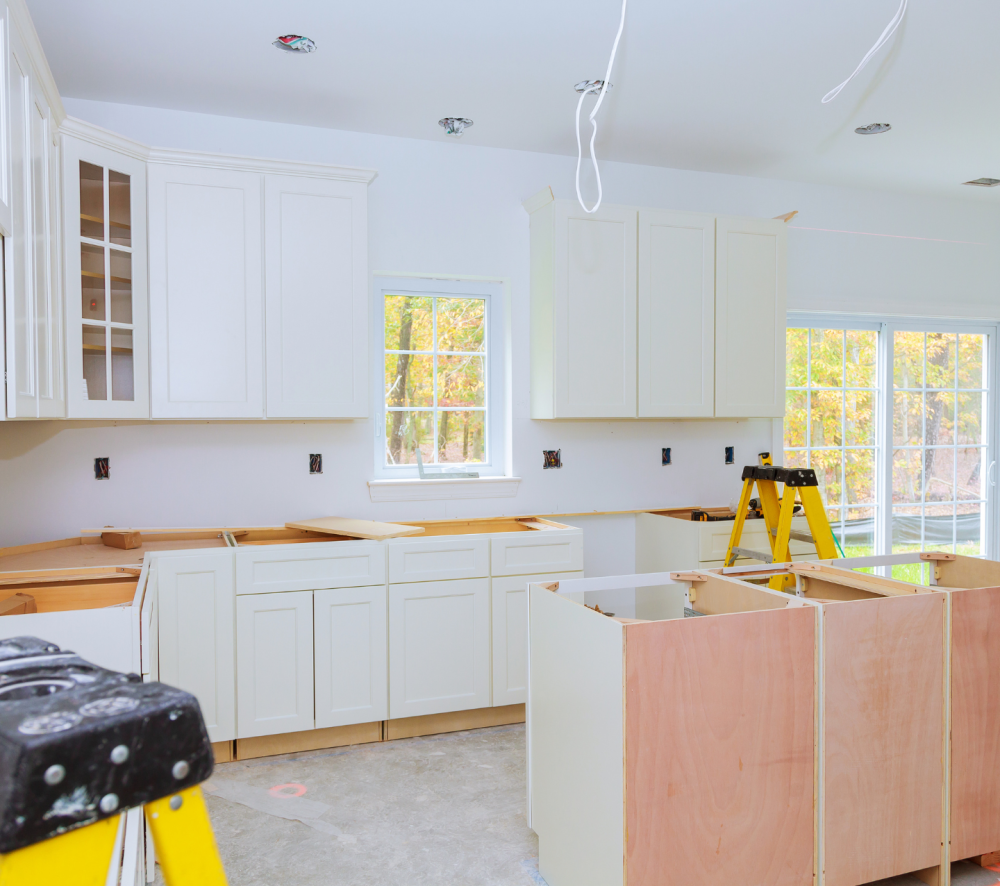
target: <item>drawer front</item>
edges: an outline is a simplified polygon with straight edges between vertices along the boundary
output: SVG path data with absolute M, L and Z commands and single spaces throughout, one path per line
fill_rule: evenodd
M 482 536 L 456 536 L 423 541 L 401 540 L 388 542 L 389 583 L 399 583 L 487 577 L 489 573 L 489 539 Z
M 525 532 L 493 537 L 491 544 L 491 575 L 495 577 L 577 571 L 583 570 L 583 530 L 554 530 L 549 531 Z
M 701 563 L 724 560 L 733 526 L 733 521 L 720 521 L 700 524 L 701 529 L 699 550 L 700 554 L 699 559 Z M 745 521 L 740 547 L 762 552 L 770 551 L 765 524 L 762 519 Z M 810 554 L 814 560 L 816 555 L 815 547 L 805 542 L 792 539 L 790 543 L 790 550 L 793 556 Z M 802 532 L 809 532 L 807 517 L 793 517 L 792 528 Z
M 239 549 L 236 553 L 237 595 L 348 587 L 360 587 L 385 584 L 385 547 L 381 542 L 334 543 L 306 543 L 284 546 L 268 546 L 256 549 Z

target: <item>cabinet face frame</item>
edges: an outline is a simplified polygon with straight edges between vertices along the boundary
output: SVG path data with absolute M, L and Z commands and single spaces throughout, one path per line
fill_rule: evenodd
M 266 416 L 286 418 L 356 418 L 368 416 L 367 205 L 367 184 L 289 175 L 264 176 L 265 276 Z M 347 209 L 347 255 L 339 255 L 343 264 L 333 270 L 342 277 L 337 284 L 325 263 L 336 260 L 339 237 L 304 218 L 297 219 L 303 230 L 285 230 L 296 220 L 291 202 L 297 200 L 299 213 L 322 215 L 319 201 L 325 201 L 324 209 Z M 316 360 L 331 351 L 337 354 L 347 351 L 345 372 L 323 372 L 323 367 L 299 364 L 299 373 L 289 364 L 290 360 Z M 287 396 L 287 390 L 312 390 L 309 401 L 295 400 Z M 329 211 L 321 221 L 343 225 L 345 218 L 333 219 Z M 330 339 L 336 334 L 341 344 Z
M 148 196 L 151 404 L 152 418 L 264 418 L 263 249 L 263 176 L 242 170 L 170 163 L 150 160 L 147 170 Z M 181 309 L 171 302 L 171 287 L 179 282 L 170 278 L 171 261 L 184 262 L 185 257 L 172 257 L 167 250 L 169 232 L 168 193 L 172 188 L 200 189 L 200 195 L 192 191 L 191 198 L 201 197 L 204 201 L 225 191 L 239 194 L 242 216 L 238 226 L 218 234 L 228 233 L 233 252 L 228 258 L 235 274 L 242 277 L 242 292 L 230 291 L 239 303 L 243 316 L 218 313 L 211 320 L 212 335 L 205 338 L 191 354 L 192 344 L 185 348 L 171 340 L 171 313 Z M 219 400 L 171 398 L 171 359 L 184 365 L 185 384 L 196 384 L 198 375 L 208 380 L 227 366 L 240 366 L 239 373 L 226 381 L 234 391 L 242 384 L 244 395 Z M 201 267 L 185 269 L 184 277 L 198 279 L 215 263 L 200 255 Z M 188 316 L 179 321 L 177 329 L 183 330 L 201 322 L 199 316 Z M 223 207 L 220 203 L 212 208 L 232 212 L 236 204 Z
M 69 418 L 149 418 L 149 346 L 146 235 L 146 164 L 138 159 L 65 135 L 62 139 L 63 164 L 62 183 L 65 256 L 67 397 Z M 80 161 L 128 175 L 130 179 L 130 203 L 131 247 L 113 247 L 131 255 L 132 323 L 124 325 L 132 330 L 133 354 L 132 368 L 134 397 L 132 401 L 83 399 L 81 381 L 83 374 L 81 343 L 85 321 L 82 315 L 80 204 Z M 95 321 L 111 327 L 110 304 L 105 304 L 106 321 Z M 104 199 L 107 208 L 110 196 L 105 188 Z M 111 248 L 109 243 L 104 244 L 106 250 Z
M 638 213 L 637 312 L 638 418 L 713 417 L 715 397 L 715 219 L 713 215 L 640 209 Z M 654 240 L 665 232 L 680 253 L 661 255 Z M 674 395 L 680 389 L 695 395 L 682 400 Z

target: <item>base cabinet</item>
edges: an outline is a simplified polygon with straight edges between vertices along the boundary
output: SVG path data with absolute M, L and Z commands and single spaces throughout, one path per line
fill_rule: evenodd
M 490 581 L 485 578 L 389 585 L 389 709 L 391 719 L 487 707 L 490 703 Z
M 313 680 L 313 592 L 305 591 L 279 594 L 244 595 L 237 598 L 236 611 L 238 731 L 237 737 L 241 738 L 311 729 L 315 727 Z
M 212 742 L 227 741 L 236 738 L 234 650 L 234 578 L 233 559 L 230 551 L 221 550 L 190 555 L 158 557 L 156 561 L 157 579 L 159 680 L 196 695 Z
M 583 577 L 583 571 L 552 574 L 491 578 L 492 682 L 492 706 L 496 707 L 505 705 L 525 703 L 527 699 L 528 623 L 527 585 L 532 582 L 553 582 Z
M 387 592 L 384 586 L 319 590 L 314 593 L 315 686 L 315 724 L 317 728 L 333 727 L 388 719 L 387 648 Z

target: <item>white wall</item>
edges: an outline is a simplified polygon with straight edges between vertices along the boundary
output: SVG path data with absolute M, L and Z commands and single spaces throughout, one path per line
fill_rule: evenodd
M 511 280 L 513 323 L 513 466 L 523 481 L 514 499 L 373 505 L 365 483 L 372 475 L 371 422 L 277 423 L 154 423 L 0 422 L 0 546 L 77 534 L 82 527 L 269 524 L 330 513 L 389 520 L 726 504 L 738 489 L 740 466 L 773 443 L 769 421 L 543 422 L 529 419 L 528 330 L 528 219 L 519 203 L 548 184 L 561 196 L 571 196 L 574 158 L 481 148 L 454 141 L 429 142 L 68 99 L 67 112 L 154 146 L 371 167 L 380 173 L 369 189 L 370 270 L 501 276 Z M 798 209 L 789 238 L 789 305 L 791 309 L 858 310 L 996 318 L 1000 313 L 995 285 L 1000 267 L 1000 214 L 987 204 L 608 163 L 601 167 L 608 202 L 767 217 Z M 634 557 L 634 521 L 618 518 L 617 529 L 586 532 L 589 573 L 618 572 Z M 541 449 L 562 448 L 564 469 L 543 472 Z M 111 480 L 93 480 L 93 457 L 110 456 Z M 324 453 L 324 475 L 308 476 L 308 453 Z M 660 467 L 660 447 L 673 447 L 673 466 Z M 737 448 L 737 466 L 723 466 L 726 445 Z

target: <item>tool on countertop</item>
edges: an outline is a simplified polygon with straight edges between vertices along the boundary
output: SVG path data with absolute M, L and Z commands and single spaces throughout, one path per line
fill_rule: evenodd
M 773 465 L 770 452 L 759 453 L 759 465 L 746 466 L 742 471 L 743 488 L 737 508 L 724 563 L 726 567 L 732 566 L 739 556 L 771 563 L 791 562 L 789 543 L 792 538 L 815 545 L 818 560 L 836 559 L 839 555 L 837 542 L 830 526 L 819 490 L 815 471 L 811 469 L 785 468 Z M 758 508 L 765 522 L 771 553 L 756 551 L 740 547 L 741 536 L 750 508 L 755 485 L 758 491 Z M 796 497 L 801 503 L 801 508 L 808 521 L 810 533 L 805 533 L 792 529 L 792 519 L 797 510 Z M 783 590 L 794 581 L 793 575 L 774 575 L 770 580 L 769 587 L 776 590 Z M 778 482 L 784 484 L 780 499 L 777 489 Z
M 0 885 L 11 886 L 105 886 L 122 811 L 142 804 L 167 886 L 227 886 L 199 784 L 212 774 L 213 752 L 196 697 L 158 682 L 143 683 L 138 676 L 106 670 L 37 637 L 19 637 L 0 641 Z

